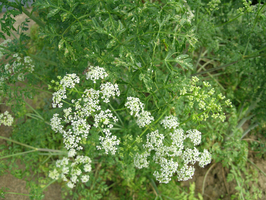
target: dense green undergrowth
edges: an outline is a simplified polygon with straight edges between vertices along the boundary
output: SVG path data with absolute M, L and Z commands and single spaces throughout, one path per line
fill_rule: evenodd
M 17 31 L 21 37 L 3 42 L 0 47 L 2 59 L 0 70 L 1 103 L 11 107 L 12 113 L 1 111 L 0 122 L 7 126 L 12 124 L 13 132 L 9 138 L 1 136 L 7 143 L 1 146 L 0 175 L 10 173 L 16 177 L 27 181 L 30 199 L 42 199 L 44 190 L 56 181 L 62 186 L 62 199 L 208 199 L 207 194 L 195 192 L 195 182 L 188 188 L 181 187 L 181 182 L 192 178 L 195 170 L 194 164 L 204 168 L 210 163 L 220 163 L 230 171 L 226 181 L 236 181 L 235 194 L 223 194 L 232 199 L 261 199 L 262 191 L 250 187 L 257 179 L 247 166 L 248 161 L 249 143 L 245 139 L 252 132 L 257 134 L 262 141 L 265 139 L 265 88 L 265 47 L 266 7 L 263 1 L 255 5 L 245 1 L 187 1 L 183 0 L 161 1 L 128 1 L 36 0 L 30 14 L 20 3 L 13 3 L 2 0 L 3 5 L 15 7 L 5 13 L 2 19 L 0 36 L 5 39 L 4 33 L 10 36 L 15 20 L 10 18 L 23 12 L 37 24 L 31 28 L 30 36 L 22 32 L 27 29 L 28 20 L 21 24 Z M 264 158 L 265 150 L 264 142 L 257 141 L 250 144 L 253 150 L 259 152 L 258 156 Z M 26 169 L 21 169 L 17 163 L 18 159 Z M 9 192 L 2 189 L 2 196 Z M 32 99 L 32 104 L 25 100 Z

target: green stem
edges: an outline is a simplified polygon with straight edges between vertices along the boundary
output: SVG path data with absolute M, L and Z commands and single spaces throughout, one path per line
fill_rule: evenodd
M 46 185 L 43 189 L 43 191 L 52 184 L 57 180 L 54 180 L 52 181 Z
M 191 120 L 193 117 L 192 115 L 190 118 L 185 121 L 181 123 L 180 122 L 180 126 Z M 208 111 L 209 110 L 206 110 L 202 112 L 195 116 L 197 117 Z
M 108 103 L 111 108 L 113 111 L 114 113 L 115 111 L 115 113 L 122 125 L 123 127 L 124 125 L 124 124 L 117 112 L 115 110 L 110 103 Z
M 26 196 L 33 196 L 35 195 L 29 194 L 18 193 L 12 192 L 3 192 L 6 194 L 14 194 Z
M 240 14 L 238 15 L 234 18 L 222 24 L 216 26 L 216 27 L 220 27 L 232 22 L 233 21 L 237 20 L 237 19 L 243 15 L 244 14 Z
M 238 60 L 227 64 L 214 68 L 201 72 L 193 74 L 190 76 L 195 76 L 204 74 L 210 72 L 224 68 L 225 68 L 236 63 L 240 61 L 241 59 Z
M 160 116 L 153 124 L 153 125 L 157 124 L 160 119 L 164 116 L 167 111 L 168 113 L 168 109 L 165 109 L 164 111 Z M 147 128 L 141 133 L 139 137 L 141 138 L 145 132 L 149 129 L 149 126 L 147 126 Z M 136 139 L 130 146 L 131 147 L 136 143 Z
M 49 64 L 54 66 L 58 66 L 58 63 L 57 63 L 53 61 L 48 60 L 32 54 L 29 54 L 30 57 L 36 60 Z
M 6 158 L 16 156 L 30 153 L 35 152 L 37 151 L 35 150 L 32 150 L 24 152 L 14 154 L 1 157 L 0 156 L 0 160 Z
M 24 101 L 28 106 L 29 107 L 35 112 L 37 117 L 40 119 L 44 121 L 44 119 L 35 109 L 24 100 Z
M 19 10 L 22 10 L 23 14 L 24 13 L 30 18 L 38 24 L 39 26 L 44 27 L 45 27 L 46 24 L 36 17 L 29 12 L 22 6 L 20 4 L 20 6 L 15 3 L 11 2 L 8 2 L 8 0 L 0 0 L 0 2 L 4 4 L 4 5 L 8 5 L 9 7 L 13 7 Z
M 115 111 L 120 111 L 128 109 L 126 108 L 123 108 L 114 110 Z
M 59 150 L 46 149 L 42 148 L 38 148 L 22 143 L 18 142 L 14 140 L 1 136 L 0 135 L 0 139 L 3 139 L 14 143 L 18 144 L 22 146 L 24 146 L 28 148 L 32 149 L 36 151 L 40 151 L 53 152 L 64 152 Z
M 204 177 L 204 178 L 202 186 L 202 195 L 204 195 L 204 189 L 207 176 L 210 171 L 216 164 L 215 162 L 207 171 Z
M 259 15 L 263 9 L 266 5 L 264 4 L 259 11 L 258 11 L 254 22 L 253 25 L 251 33 L 253 33 L 256 23 L 257 25 Z M 249 45 L 251 36 L 253 35 L 251 34 L 250 33 L 248 39 L 245 50 L 243 54 L 243 58 L 244 57 L 247 51 L 247 49 Z
M 250 163 L 256 167 L 266 178 L 266 173 L 263 171 L 255 164 L 249 159 L 247 159 Z

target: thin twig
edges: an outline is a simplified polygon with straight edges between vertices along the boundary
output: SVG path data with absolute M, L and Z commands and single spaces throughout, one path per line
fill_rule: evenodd
M 210 171 L 216 164 L 215 162 L 207 171 L 204 177 L 202 188 L 202 195 L 204 195 L 204 188 L 207 176 Z
M 249 159 L 247 160 L 253 165 L 266 177 L 266 175 L 264 171 L 263 171 L 255 164 Z
M 225 186 L 227 193 L 228 194 L 230 194 L 226 180 L 223 166 L 222 169 L 222 173 Z
M 240 61 L 241 59 L 238 60 L 227 64 L 214 68 L 201 72 L 193 74 L 190 76 L 195 76 L 207 73 L 212 72 L 216 70 L 218 70 L 224 68 L 225 68 L 236 63 Z

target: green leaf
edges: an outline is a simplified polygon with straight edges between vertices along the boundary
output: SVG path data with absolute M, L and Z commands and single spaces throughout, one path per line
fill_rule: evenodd
M 76 34 L 75 39 L 77 41 L 79 41 L 83 38 L 81 37 L 85 38 L 85 34 L 83 30 L 80 31 Z
M 50 4 L 42 1 L 37 1 L 39 2 L 36 2 L 32 4 L 34 7 L 38 7 L 38 9 L 42 9 L 50 7 Z
M 116 45 L 116 41 L 117 40 L 114 39 L 110 40 L 107 44 L 107 49 L 108 49 Z
M 153 83 L 150 77 L 146 75 L 141 73 L 139 76 L 139 80 L 143 81 L 147 90 L 149 91 L 152 90 L 152 85 Z
M 60 10 L 61 9 L 57 8 L 52 10 L 48 13 L 47 18 L 52 17 L 57 14 Z
M 177 54 L 177 52 L 168 52 L 168 53 L 165 59 L 165 62 L 175 62 L 177 63 L 182 67 L 186 69 L 193 69 L 193 66 L 191 62 L 192 60 L 193 59 L 189 58 L 189 56 L 185 54 L 177 56 L 178 57 L 173 58 L 172 59 L 173 55 Z
M 3 33 L 1 31 L 0 33 L 0 38 L 3 38 L 5 41 L 6 39 Z
M 73 3 L 70 8 L 70 12 L 73 12 L 76 7 L 79 3 L 80 2 L 76 2 L 73 6 Z
M 68 5 L 71 6 L 72 6 L 72 5 L 74 1 L 75 0 L 67 0 Z
M 184 68 L 186 69 L 188 68 L 193 69 L 193 66 L 191 62 L 192 60 L 188 55 L 184 54 L 185 55 L 181 55 L 175 58 L 175 61 Z
M 63 39 L 62 38 L 59 42 L 58 46 L 59 50 L 62 50 L 60 49 L 64 47 L 65 40 Z
M 65 13 L 60 14 L 62 22 L 63 22 L 69 18 L 70 14 L 65 12 Z
M 74 33 L 77 28 L 79 25 L 80 24 L 75 23 L 77 24 L 73 24 L 70 29 L 71 33 Z

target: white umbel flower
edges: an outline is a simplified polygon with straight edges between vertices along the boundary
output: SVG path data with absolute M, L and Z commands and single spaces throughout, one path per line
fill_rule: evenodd
M 143 168 L 147 168 L 149 165 L 149 161 L 147 159 L 148 156 L 150 156 L 150 153 L 146 152 L 145 152 L 141 154 L 139 154 L 137 153 L 134 158 L 134 163 L 135 167 L 137 167 L 139 169 Z
M 203 152 L 203 153 L 200 154 L 199 162 L 199 166 L 201 167 L 205 167 L 204 166 L 211 163 L 211 155 L 205 148 Z
M 186 181 L 190 179 L 192 179 L 193 175 L 194 175 L 195 169 L 193 166 L 184 165 L 181 169 L 177 171 L 178 177 L 178 181 Z
M 97 150 L 104 149 L 106 154 L 110 153 L 109 152 L 113 155 L 114 155 L 117 149 L 117 147 L 115 146 L 119 145 L 120 141 L 116 136 L 111 136 L 111 133 L 109 129 L 104 129 L 103 132 L 105 133 L 105 137 L 100 136 L 99 139 L 101 142 L 100 141 L 101 146 L 97 146 Z
M 3 124 L 6 126 L 11 126 L 14 120 L 12 116 L 10 115 L 8 111 L 3 112 L 5 113 L 0 113 L 0 125 Z
M 56 180 L 61 179 L 66 182 L 68 182 L 67 185 L 70 189 L 71 188 L 75 187 L 75 183 L 81 182 L 86 183 L 89 179 L 89 174 L 87 173 L 91 172 L 91 160 L 88 156 L 79 155 L 74 158 L 73 156 L 70 160 L 68 157 L 65 157 L 61 160 L 57 160 L 56 163 L 56 168 L 50 171 L 49 173 L 49 177 Z M 73 153 L 73 150 L 69 151 Z
M 155 117 L 151 116 L 151 113 L 147 111 L 142 111 L 138 118 L 136 122 L 140 128 L 144 127 L 145 125 L 149 125 L 153 120 L 154 122 L 154 118 Z
M 88 182 L 89 180 L 89 175 L 85 175 L 81 177 L 81 181 L 84 183 Z
M 107 77 L 108 75 L 105 70 L 105 69 L 98 66 L 94 67 L 95 66 L 91 66 L 90 65 L 89 70 L 86 74 L 86 78 L 87 80 L 89 79 L 93 81 L 95 84 L 96 82 L 96 80 L 103 79 Z
M 197 131 L 199 130 L 194 129 L 193 130 L 189 130 L 188 129 L 187 134 L 188 132 L 187 137 L 191 139 L 191 140 L 195 146 L 199 145 L 201 142 L 201 132 Z
M 129 110 L 130 108 L 130 115 L 133 115 L 134 113 L 134 117 L 138 117 L 140 116 L 140 112 L 144 109 L 144 104 L 140 102 L 139 98 L 131 97 L 127 97 L 127 101 L 125 105 Z
M 72 189 L 72 188 L 76 187 L 75 186 L 70 180 L 67 184 L 68 187 Z
M 60 81 L 60 85 L 64 88 L 74 88 L 76 83 L 79 83 L 80 79 L 79 78 L 76 74 L 67 74 L 67 75 L 63 77 L 64 78 Z
M 172 128 L 176 129 L 179 125 L 178 120 L 177 122 L 177 117 L 176 117 L 172 115 L 168 116 L 167 115 L 164 119 L 164 120 L 161 121 L 161 124 L 163 124 L 163 126 L 166 130 L 166 128 L 172 129 Z
M 113 84 L 109 82 L 103 84 L 101 84 L 100 88 L 101 90 L 101 92 L 103 96 L 101 97 L 105 103 L 109 103 L 110 101 L 109 99 L 112 95 L 114 99 L 115 96 L 120 96 L 120 92 L 117 84 Z

